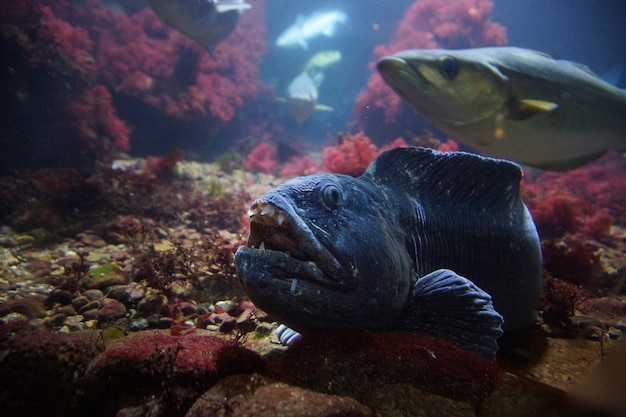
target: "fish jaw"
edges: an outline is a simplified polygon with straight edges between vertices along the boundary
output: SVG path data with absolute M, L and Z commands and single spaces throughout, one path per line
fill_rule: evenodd
M 433 111 L 428 107 L 434 104 L 430 98 L 434 95 L 433 90 L 434 86 L 422 73 L 417 65 L 411 65 L 409 61 L 397 56 L 388 56 L 379 60 L 377 64 L 377 68 L 384 81 L 401 97 L 414 108 L 418 113 L 426 115 Z
M 508 98 L 509 80 L 494 66 L 487 62 L 472 62 L 466 59 L 463 54 L 453 54 L 443 50 L 406 50 L 380 59 L 377 64 L 377 69 L 387 84 L 420 114 L 441 130 L 457 138 L 467 136 L 466 130 L 494 131 L 506 115 Z M 446 75 L 446 62 L 453 62 L 454 68 L 453 75 Z
M 289 280 L 295 276 L 299 279 L 306 280 L 317 285 L 342 290 L 348 290 L 352 288 L 354 280 L 350 279 L 350 274 L 345 274 L 342 266 L 335 256 L 320 242 L 306 223 L 286 201 L 283 197 L 271 195 L 274 200 L 284 200 L 275 203 L 262 199 L 257 199 L 251 206 L 248 212 L 250 220 L 250 232 L 246 247 L 241 248 L 241 256 L 257 257 L 275 279 Z

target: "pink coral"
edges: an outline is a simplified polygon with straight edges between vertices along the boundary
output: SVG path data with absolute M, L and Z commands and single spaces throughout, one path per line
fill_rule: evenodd
M 358 176 L 362 174 L 370 163 L 378 155 L 378 150 L 371 140 L 361 132 L 354 135 L 345 134 L 339 137 L 339 143 L 337 146 L 324 148 L 322 158 L 322 167 L 326 171 L 345 174 L 354 176 Z
M 65 1 L 40 0 L 36 1 L 17 0 L 13 2 L 0 1 L 0 22 L 3 28 L 0 38 L 1 47 L 7 54 L 0 67 L 0 83 L 7 87 L 6 98 L 20 105 L 6 104 L 5 119 L 9 121 L 2 129 L 2 135 L 14 136 L 15 132 L 28 137 L 30 149 L 22 150 L 23 142 L 7 143 L 3 151 L 10 156 L 25 151 L 29 157 L 23 159 L 33 165 L 56 163 L 72 165 L 95 161 L 109 161 L 115 152 L 128 150 L 130 129 L 119 117 L 113 105 L 112 97 L 105 87 L 97 82 L 98 68 L 93 57 L 95 43 L 85 28 L 76 24 L 74 19 L 76 7 Z M 39 154 L 38 149 L 54 149 L 55 153 Z M 18 164 L 21 159 L 12 157 L 8 164 Z
M 387 125 L 399 119 L 403 114 L 401 100 L 385 83 L 375 70 L 375 62 L 383 56 L 407 49 L 457 48 L 507 44 L 506 30 L 500 25 L 489 20 L 493 5 L 492 0 L 417 0 L 405 11 L 403 19 L 400 23 L 390 44 L 385 46 L 379 45 L 374 48 L 374 61 L 369 64 L 373 72 L 369 80 L 366 89 L 357 96 L 353 110 L 354 114 L 363 129 L 368 122 L 383 120 Z
M 291 177 L 309 175 L 316 173 L 320 171 L 320 167 L 310 156 L 306 155 L 301 157 L 293 157 L 283 165 L 279 173 L 279 176 L 284 177 Z
M 263 142 L 253 148 L 246 158 L 245 164 L 245 168 L 250 171 L 256 171 L 268 174 L 273 173 L 278 165 L 276 147 L 271 144 L 266 142 Z
M 534 179 L 524 178 L 522 185 L 522 193 L 542 236 L 547 237 L 556 237 L 566 233 L 573 234 L 580 233 L 589 238 L 600 240 L 609 238 L 610 226 L 616 218 L 622 226 L 626 217 L 626 159 L 617 153 L 610 153 L 596 163 L 565 173 L 546 172 Z
M 372 143 L 371 139 L 363 134 L 363 132 L 359 132 L 353 135 L 347 134 L 343 134 L 339 136 L 339 145 L 324 148 L 322 158 L 322 166 L 325 171 L 356 176 L 362 175 L 372 161 L 382 152 L 389 149 L 408 146 L 404 140 L 399 138 L 381 149 L 379 149 Z
M 255 97 L 260 86 L 258 78 L 258 64 L 266 49 L 263 24 L 265 7 L 262 0 L 251 0 L 252 8 L 244 12 L 234 33 L 217 46 L 212 56 L 191 40 L 162 23 L 151 9 L 145 9 L 131 16 L 116 13 L 96 0 L 90 0 L 79 14 L 80 24 L 89 30 L 91 38 L 95 40 L 95 57 L 100 69 L 99 76 L 108 87 L 125 95 L 138 99 L 170 116 L 185 120 L 191 120 L 209 116 L 220 122 L 229 122 L 246 101 Z
M 128 151 L 130 146 L 130 129 L 125 122 L 119 119 L 112 102 L 112 98 L 107 89 L 101 85 L 96 85 L 95 87 L 83 89 L 76 99 L 67 103 L 66 111 L 69 118 L 69 123 L 75 133 L 83 142 L 86 148 L 96 151 L 102 144 L 101 139 L 106 139 L 105 144 L 110 146 L 119 151 Z M 112 150 L 105 155 L 114 154 Z

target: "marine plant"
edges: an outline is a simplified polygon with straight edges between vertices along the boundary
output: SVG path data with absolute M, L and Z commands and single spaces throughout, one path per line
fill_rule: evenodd
M 137 113 L 153 112 L 166 126 L 180 126 L 201 131 L 206 139 L 216 140 L 245 104 L 255 98 L 262 86 L 258 76 L 258 64 L 266 49 L 264 37 L 264 0 L 249 0 L 253 7 L 243 14 L 235 32 L 215 49 L 213 56 L 192 41 L 162 23 L 150 8 L 145 7 L 131 15 L 119 13 L 99 0 L 80 2 L 65 0 L 1 0 L 0 5 L 0 45 L 6 56 L 0 65 L 0 85 L 7 94 L 2 109 L 8 120 L 0 130 L 7 139 L 0 160 L 0 170 L 8 172 L 14 168 L 36 168 L 44 166 L 70 166 L 91 170 L 97 162 L 110 162 L 118 153 L 130 149 L 131 129 L 134 138 L 154 137 L 154 117 L 147 124 Z

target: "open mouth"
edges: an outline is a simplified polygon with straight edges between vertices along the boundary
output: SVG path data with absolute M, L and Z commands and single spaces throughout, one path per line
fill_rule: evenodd
M 342 288 L 347 285 L 346 281 L 341 279 L 342 273 L 342 267 L 333 254 L 322 245 L 304 221 L 294 213 L 290 213 L 269 202 L 258 200 L 250 208 L 248 212 L 250 219 L 250 232 L 247 243 L 248 248 L 256 249 L 260 255 L 274 258 L 272 275 L 279 279 L 301 279 L 322 285 Z
M 313 261 L 313 256 L 306 251 L 302 244 L 298 241 L 299 235 L 293 231 L 293 220 L 289 217 L 285 211 L 279 209 L 271 203 L 257 202 L 252 205 L 248 212 L 250 219 L 250 233 L 247 244 L 250 247 L 256 248 L 262 251 L 268 250 L 279 251 L 283 252 L 287 255 L 302 261 Z

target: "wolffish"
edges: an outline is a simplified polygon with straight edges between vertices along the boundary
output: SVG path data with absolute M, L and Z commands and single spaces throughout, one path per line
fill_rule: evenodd
M 249 208 L 250 232 L 246 246 L 239 247 L 235 256 L 238 277 L 253 302 L 278 320 L 302 334 L 345 329 L 404 330 L 427 333 L 448 338 L 460 346 L 490 357 L 497 351 L 497 340 L 503 329 L 519 329 L 533 322 L 542 280 L 542 259 L 536 228 L 519 194 L 521 169 L 514 163 L 461 152 L 444 153 L 424 148 L 399 148 L 382 153 L 360 178 L 324 173 L 292 179 L 256 199 Z
M 626 151 L 626 90 L 617 88 L 603 81 L 584 65 L 557 59 L 537 51 L 511 47 L 491 47 L 462 50 L 407 50 L 381 59 L 378 63 L 378 70 L 387 83 L 425 118 L 450 136 L 488 155 L 510 159 L 538 168 L 559 171 L 573 169 L 598 158 L 608 150 Z

